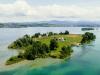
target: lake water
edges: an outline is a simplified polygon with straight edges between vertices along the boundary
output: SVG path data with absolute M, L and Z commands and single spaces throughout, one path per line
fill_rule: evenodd
M 100 31 L 99 29 L 91 31 L 89 32 L 93 32 L 96 36 L 97 37 L 94 43 L 93 41 L 90 45 L 86 45 L 78 47 L 74 47 L 74 52 L 71 58 L 67 60 L 63 60 L 65 61 L 58 64 L 54 64 L 48 65 L 44 67 L 43 66 L 38 68 L 34 68 L 34 66 L 30 66 L 33 64 L 30 65 L 30 64 L 18 67 L 13 69 L 3 70 L 2 71 L 3 66 L 2 66 L 8 58 L 12 56 L 17 54 L 18 53 L 14 50 L 8 50 L 7 47 L 10 43 L 20 37 L 21 37 L 26 34 L 30 34 L 31 35 L 37 32 L 39 32 L 43 33 L 51 31 L 55 32 L 59 32 L 67 30 L 71 31 L 69 32 L 75 34 L 85 33 L 83 30 L 82 32 L 80 27 L 34 27 L 32 28 L 0 28 L 0 75 L 100 75 Z

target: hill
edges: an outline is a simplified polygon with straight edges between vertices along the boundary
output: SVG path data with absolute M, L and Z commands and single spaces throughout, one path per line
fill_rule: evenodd
M 52 20 L 50 21 L 45 21 L 33 22 L 29 22 L 15 23 L 0 23 L 0 28 L 19 28 L 32 27 L 100 27 L 100 22 L 98 21 L 79 21 L 81 20 L 77 21 L 69 20 L 64 21 Z

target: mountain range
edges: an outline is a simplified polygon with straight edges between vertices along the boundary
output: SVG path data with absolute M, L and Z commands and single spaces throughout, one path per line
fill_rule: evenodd
M 100 27 L 100 21 L 84 21 L 86 20 L 82 21 L 78 20 L 79 21 L 71 20 L 62 21 L 56 20 L 52 20 L 50 21 L 46 21 L 32 22 L 28 22 L 16 23 L 18 22 L 14 23 L 9 22 L 11 23 L 0 23 L 0 28 L 17 28 L 30 27 Z

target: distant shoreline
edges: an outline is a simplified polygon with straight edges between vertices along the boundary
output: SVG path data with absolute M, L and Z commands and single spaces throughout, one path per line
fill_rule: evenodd
M 0 28 L 21 28 L 34 27 L 100 27 L 100 22 L 90 21 L 71 21 L 73 20 L 68 21 L 70 20 L 66 21 L 68 20 L 64 21 L 52 20 L 50 21 L 46 21 L 32 22 L 12 22 L 4 23 L 0 23 Z

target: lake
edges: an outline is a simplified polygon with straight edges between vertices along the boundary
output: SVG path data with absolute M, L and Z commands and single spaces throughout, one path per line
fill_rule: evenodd
M 81 27 L 34 27 L 30 28 L 31 27 L 27 28 L 0 28 L 0 75 L 100 75 L 100 57 L 99 59 L 100 55 L 100 30 L 98 29 L 90 31 L 91 32 L 93 32 L 96 36 L 96 40 L 90 44 L 89 45 L 85 45 L 78 47 L 73 47 L 74 52 L 73 53 L 71 58 L 66 60 L 62 61 L 61 62 L 56 64 L 57 63 L 50 64 L 50 62 L 56 61 L 51 59 L 49 60 L 45 60 L 46 62 L 40 65 L 42 65 L 48 63 L 51 65 L 42 66 L 38 67 L 34 67 L 34 65 L 32 66 L 33 63 L 31 62 L 28 63 L 30 64 L 23 65 L 23 63 L 19 64 L 21 65 L 16 67 L 12 66 L 14 68 L 10 69 L 11 67 L 10 68 L 6 70 L 3 65 L 4 65 L 6 60 L 10 57 L 16 55 L 17 55 L 17 54 L 16 50 L 8 50 L 7 47 L 9 44 L 18 38 L 24 36 L 22 35 L 28 34 L 33 35 L 35 33 L 39 32 L 43 33 L 52 31 L 53 32 L 62 32 L 66 30 L 68 30 L 70 33 L 75 34 L 81 34 L 85 33 L 85 31 L 81 31 Z

